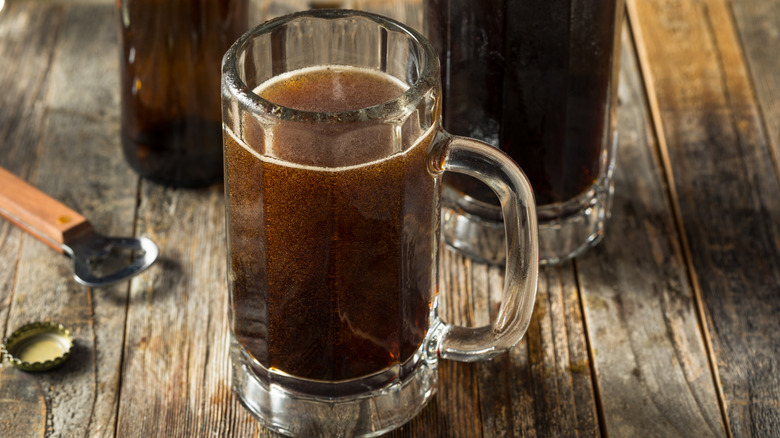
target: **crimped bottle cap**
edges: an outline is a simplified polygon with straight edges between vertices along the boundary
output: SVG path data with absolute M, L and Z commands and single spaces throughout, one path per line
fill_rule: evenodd
M 3 340 L 2 349 L 3 356 L 16 367 L 26 371 L 44 371 L 52 369 L 62 364 L 70 355 L 73 345 L 73 339 L 70 331 L 61 324 L 50 322 L 33 322 L 19 328 Z

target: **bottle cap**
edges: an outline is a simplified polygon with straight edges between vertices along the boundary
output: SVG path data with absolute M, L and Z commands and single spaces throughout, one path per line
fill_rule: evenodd
M 70 355 L 73 344 L 73 339 L 69 330 L 59 323 L 47 322 L 34 322 L 22 326 L 3 340 L 2 349 L 2 355 L 17 368 L 27 371 L 44 371 L 52 369 L 62 364 Z

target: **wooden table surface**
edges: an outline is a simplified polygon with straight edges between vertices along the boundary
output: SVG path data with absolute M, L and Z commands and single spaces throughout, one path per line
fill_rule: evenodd
M 416 418 L 390 436 L 462 437 L 577 436 L 647 437 L 780 436 L 780 198 L 780 0 L 628 0 L 623 45 L 615 200 L 606 236 L 600 246 L 572 262 L 542 270 L 534 316 L 526 337 L 511 351 L 490 362 L 471 364 L 443 362 L 439 394 Z M 45 373 L 25 373 L 4 362 L 0 368 L 0 437 L 49 436 L 273 436 L 248 414 L 230 390 L 223 194 L 221 184 L 197 191 L 166 188 L 139 179 L 124 162 L 119 145 L 118 52 L 113 3 L 109 0 L 38 1 L 6 0 L 0 15 L 0 165 L 85 215 L 105 235 L 146 235 L 158 243 L 163 254 L 155 266 L 134 280 L 105 289 L 86 289 L 71 279 L 69 261 L 4 220 L 0 220 L 0 336 L 32 320 L 59 320 L 72 330 L 77 344 L 73 355 L 60 369 Z M 447 253 L 443 259 L 444 313 L 449 320 L 483 325 L 493 311 L 503 272 Z M 367 0 L 347 4 L 389 14 L 419 26 L 419 4 Z M 306 6 L 307 2 L 263 2 L 256 11 L 263 17 Z

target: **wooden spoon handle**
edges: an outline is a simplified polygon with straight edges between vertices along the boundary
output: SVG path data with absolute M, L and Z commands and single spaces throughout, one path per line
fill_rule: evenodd
M 7 219 L 61 253 L 65 252 L 62 246 L 92 231 L 92 226 L 83 216 L 67 207 L 6 170 L 0 167 L 0 215 Z

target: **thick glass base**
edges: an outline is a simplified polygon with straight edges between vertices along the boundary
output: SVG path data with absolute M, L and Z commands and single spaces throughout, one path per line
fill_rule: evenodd
M 603 236 L 605 223 L 609 216 L 613 189 L 611 178 L 606 175 L 596 183 L 577 197 L 563 203 L 537 206 L 539 233 L 540 264 L 557 264 L 575 257 L 599 242 Z M 500 209 L 462 197 L 455 191 L 445 187 L 443 193 L 442 222 L 442 232 L 444 240 L 450 248 L 463 255 L 483 263 L 501 265 L 505 263 L 506 247 L 503 223 L 500 218 Z
M 245 353 L 238 342 L 232 339 L 231 356 L 233 368 L 233 388 L 246 408 L 268 428 L 288 436 L 328 437 L 376 436 L 401 426 L 415 416 L 433 396 L 438 382 L 437 362 L 435 357 L 430 358 L 422 348 L 411 360 L 411 371 L 402 379 L 394 379 L 385 385 L 378 388 L 372 384 L 376 377 L 345 382 L 315 382 L 284 375 L 264 368 Z M 325 386 L 331 394 L 349 393 L 346 397 L 321 395 Z M 375 389 L 355 393 L 355 388 L 362 384 Z M 318 388 L 312 391 L 289 390 L 290 387 L 303 388 L 309 387 Z

